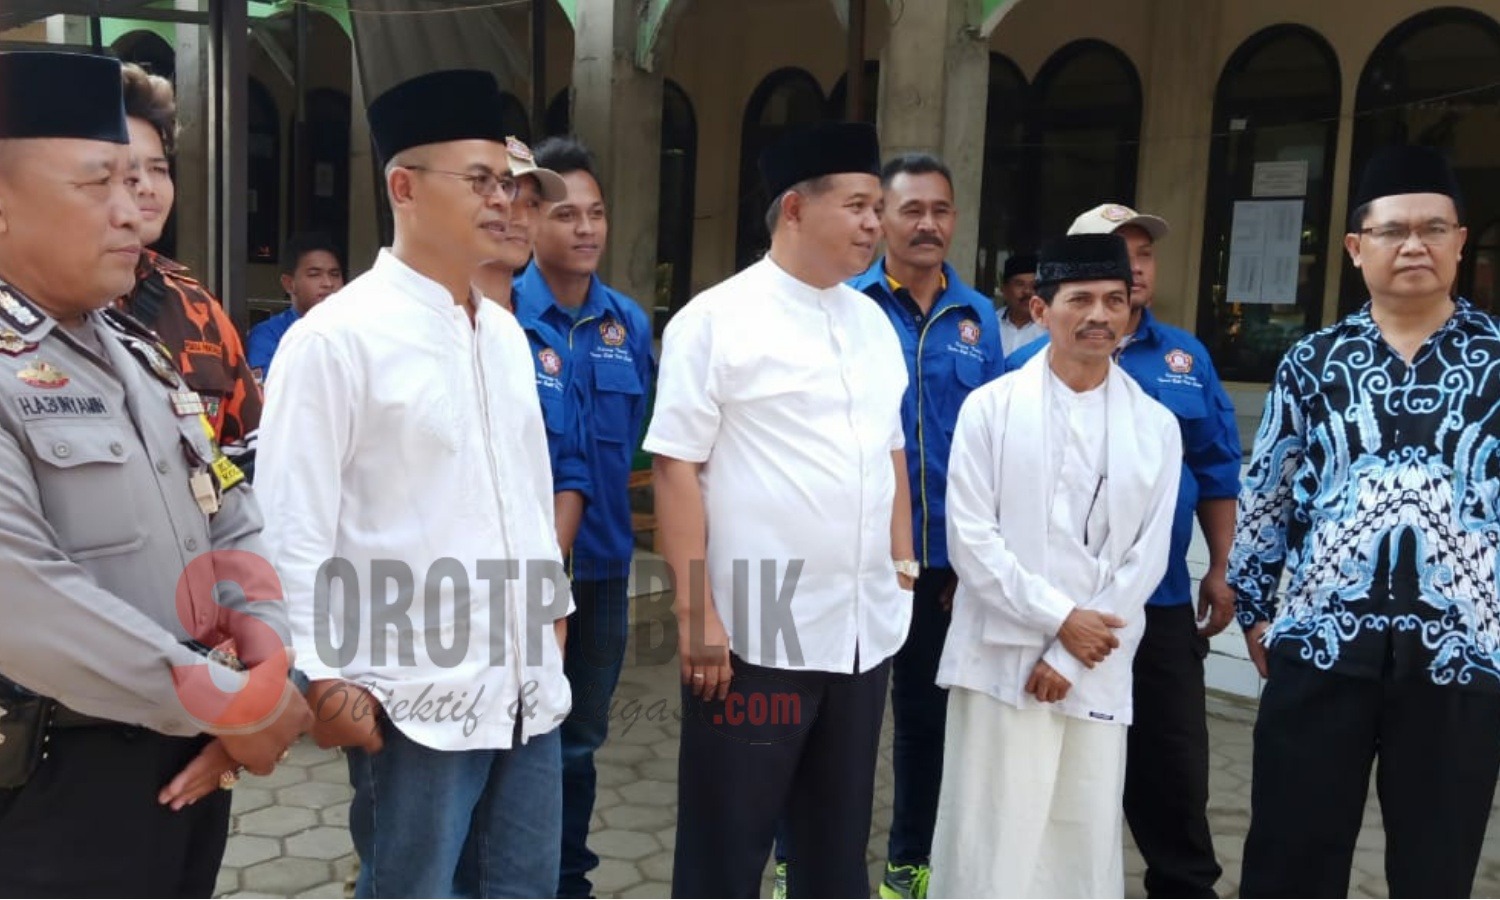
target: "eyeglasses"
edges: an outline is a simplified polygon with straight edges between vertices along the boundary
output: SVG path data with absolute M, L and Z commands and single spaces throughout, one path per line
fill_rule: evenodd
M 410 170 L 444 175 L 467 181 L 475 194 L 487 199 L 493 196 L 497 191 L 503 194 L 506 199 L 512 201 L 516 199 L 519 189 L 519 181 L 509 174 L 496 176 L 493 172 L 471 173 L 461 173 L 434 169 L 419 165 L 406 165 L 401 167 Z
M 1402 224 L 1386 224 L 1360 229 L 1358 233 L 1369 236 L 1374 243 L 1388 247 L 1398 247 L 1405 244 L 1414 232 L 1417 236 L 1419 241 L 1426 246 L 1437 246 L 1446 243 L 1461 227 L 1460 223 L 1433 221 L 1414 227 Z

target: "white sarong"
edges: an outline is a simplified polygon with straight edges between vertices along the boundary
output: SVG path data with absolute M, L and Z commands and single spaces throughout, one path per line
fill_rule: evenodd
M 956 686 L 949 691 L 942 784 L 932 852 L 929 897 L 1124 897 L 1121 802 L 1126 754 L 1126 726 L 1064 716 L 1046 709 L 1021 710 L 981 693 Z

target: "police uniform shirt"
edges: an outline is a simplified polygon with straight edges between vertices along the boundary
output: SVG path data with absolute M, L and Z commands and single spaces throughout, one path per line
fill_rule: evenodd
M 190 717 L 175 687 L 174 671 L 209 663 L 180 644 L 189 638 L 213 645 L 225 638 L 230 615 L 202 580 L 179 577 L 208 551 L 236 550 L 262 557 L 260 517 L 248 486 L 220 468 L 218 482 L 204 482 L 218 458 L 204 422 L 202 403 L 181 381 L 165 353 L 151 350 L 151 335 L 141 326 L 122 327 L 114 312 L 91 312 L 76 326 L 62 327 L 16 290 L 0 284 L 0 586 L 0 674 L 75 711 L 180 736 L 198 734 L 204 726 Z M 277 599 L 237 605 L 286 640 L 285 606 Z M 207 510 L 193 491 L 193 476 L 211 487 Z
M 871 670 L 900 649 L 910 623 L 911 594 L 901 591 L 892 566 L 890 532 L 896 483 L 890 454 L 904 446 L 900 406 L 908 382 L 901 348 L 884 313 L 848 284 L 820 290 L 791 277 L 768 257 L 694 299 L 673 318 L 666 331 L 656 405 L 644 447 L 651 453 L 705 465 L 700 473 L 707 525 L 707 561 L 714 603 L 737 656 L 755 665 L 846 673 Z

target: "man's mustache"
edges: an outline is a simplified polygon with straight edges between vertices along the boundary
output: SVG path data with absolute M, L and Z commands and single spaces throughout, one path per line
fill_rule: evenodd
M 943 242 L 937 235 L 927 234 L 919 234 L 911 240 L 909 246 L 913 247 L 925 244 L 929 244 L 940 248 L 944 246 Z
M 1116 336 L 1114 330 L 1106 326 L 1086 326 L 1077 333 L 1079 338 L 1102 337 L 1111 340 L 1115 340 Z

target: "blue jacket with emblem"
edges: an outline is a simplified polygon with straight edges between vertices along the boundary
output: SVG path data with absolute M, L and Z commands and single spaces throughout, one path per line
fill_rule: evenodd
M 528 338 L 536 377 L 536 385 L 546 430 L 554 493 L 577 491 L 584 495 L 586 501 L 592 497 L 592 485 L 586 456 L 587 426 L 582 414 L 584 403 L 581 382 L 573 378 L 574 367 L 567 358 L 566 337 L 541 320 L 535 308 L 521 308 L 518 291 L 512 290 L 519 324 Z
M 587 296 L 576 318 L 557 306 L 549 286 L 533 263 L 515 279 L 517 318 L 549 328 L 558 341 L 557 349 L 578 388 L 585 433 L 584 452 L 592 491 L 573 548 L 573 576 L 581 581 L 623 575 L 634 550 L 628 482 L 656 370 L 649 319 L 638 303 L 603 284 L 597 276 L 593 276 Z
M 1004 367 L 998 324 L 992 301 L 960 281 L 955 270 L 945 263 L 943 270 L 947 284 L 922 322 L 893 292 L 882 258 L 849 284 L 872 298 L 888 317 L 901 343 L 908 371 L 908 385 L 901 406 L 913 515 L 913 536 L 919 563 L 924 567 L 947 567 L 945 504 L 948 457 L 960 407 L 970 392 L 1003 373 Z
M 1242 452 L 1233 404 L 1224 390 L 1206 348 L 1188 331 L 1158 321 L 1147 308 L 1132 340 L 1118 356 L 1119 365 L 1151 396 L 1175 415 L 1181 428 L 1184 460 L 1172 529 L 1171 546 L 1166 575 L 1148 601 L 1148 605 L 1168 606 L 1193 602 L 1187 555 L 1192 540 L 1195 511 L 1200 501 L 1238 497 Z M 1017 370 L 1050 343 L 1046 337 L 1016 350 L 1006 361 L 1006 371 Z

